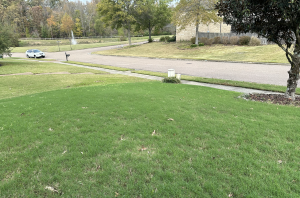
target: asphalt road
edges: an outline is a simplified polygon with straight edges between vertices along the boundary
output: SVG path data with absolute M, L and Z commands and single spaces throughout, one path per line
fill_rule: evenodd
M 103 47 L 80 50 L 68 51 L 70 55 L 69 60 L 71 61 L 75 61 L 100 64 L 114 66 L 143 70 L 163 72 L 167 73 L 168 69 L 175 69 L 176 73 L 194 76 L 232 80 L 241 81 L 252 82 L 264 84 L 284 85 L 285 87 L 288 77 L 287 71 L 291 68 L 287 65 L 256 64 L 221 62 L 205 61 L 183 60 L 161 59 L 146 58 L 126 57 L 111 56 L 93 55 L 92 52 L 116 48 L 122 46 L 110 46 L 108 47 Z M 46 58 L 54 59 L 62 61 L 65 60 L 65 52 L 51 52 L 46 53 Z M 13 57 L 19 57 L 26 58 L 24 53 L 13 53 Z

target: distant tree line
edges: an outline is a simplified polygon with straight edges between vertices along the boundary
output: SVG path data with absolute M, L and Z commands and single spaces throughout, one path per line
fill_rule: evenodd
M 89 2 L 84 3 L 80 1 L 75 2 L 66 0 L 0 0 L 0 25 L 7 27 L 14 33 L 19 35 L 19 37 L 54 38 L 69 37 L 72 29 L 76 37 L 101 36 L 109 36 L 124 33 L 122 34 L 128 33 L 128 29 L 121 26 L 116 23 L 108 23 L 104 20 L 105 16 L 99 10 L 100 0 L 92 0 Z M 146 9 L 147 1 L 140 0 L 136 1 L 129 1 L 134 2 L 136 11 L 140 13 L 141 19 L 139 23 L 134 22 L 131 28 L 134 34 L 147 35 L 154 29 L 156 33 L 163 33 L 160 25 L 159 24 L 155 30 L 155 25 L 151 24 L 150 29 L 145 26 L 147 15 L 141 11 Z M 171 8 L 167 7 L 167 13 L 169 13 Z M 167 18 L 165 18 L 167 22 L 171 21 Z M 151 0 L 150 4 L 156 1 Z M 101 0 L 101 2 L 105 2 L 105 0 Z M 123 28 L 122 29 L 118 31 L 119 28 Z

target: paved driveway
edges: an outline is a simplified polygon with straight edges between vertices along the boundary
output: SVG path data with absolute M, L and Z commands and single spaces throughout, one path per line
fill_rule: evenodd
M 112 56 L 92 55 L 92 52 L 103 50 L 107 50 L 113 48 L 120 47 L 122 46 L 111 46 L 109 47 L 104 47 L 81 50 L 67 51 L 72 56 L 68 57 L 70 61 L 76 61 L 122 67 L 142 70 L 166 72 L 170 69 L 175 69 L 176 73 L 209 78 L 215 78 L 242 81 L 253 82 L 265 84 L 284 85 L 285 87 L 288 76 L 287 71 L 291 68 L 286 65 L 251 64 L 238 63 L 218 62 L 204 61 L 182 60 L 159 59 L 145 58 L 123 57 Z M 53 53 L 46 53 L 46 57 L 48 58 L 60 60 L 65 60 L 65 52 L 55 52 Z M 13 53 L 13 57 L 21 57 L 25 58 L 25 53 Z

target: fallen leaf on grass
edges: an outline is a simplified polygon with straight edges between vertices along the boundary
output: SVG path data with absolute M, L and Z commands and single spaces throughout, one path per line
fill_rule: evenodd
M 82 107 L 84 109 L 89 107 Z
M 119 196 L 119 193 L 115 192 L 115 197 Z
M 227 196 L 229 197 L 233 197 L 233 194 L 231 193 Z
M 282 162 L 282 160 L 278 160 L 278 163 L 281 164 Z
M 143 146 L 142 147 L 142 148 L 138 150 L 141 151 L 147 150 L 147 148 Z
M 49 128 L 49 131 L 53 131 L 53 129 L 51 128 Z
M 62 154 L 64 154 L 68 151 L 66 149 Z
M 54 189 L 54 188 L 50 186 L 47 186 L 44 188 L 53 192 L 57 192 L 58 194 L 58 191 Z
M 174 121 L 175 120 L 171 118 L 167 119 L 170 121 Z
M 152 133 L 152 137 L 154 135 L 156 135 L 155 129 Z
M 97 171 L 101 168 L 99 164 L 96 169 Z
M 80 153 L 83 154 L 83 152 Z

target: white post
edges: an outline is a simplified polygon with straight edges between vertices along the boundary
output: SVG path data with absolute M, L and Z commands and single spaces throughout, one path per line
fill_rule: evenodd
M 168 77 L 175 77 L 175 70 L 173 69 L 168 69 Z

